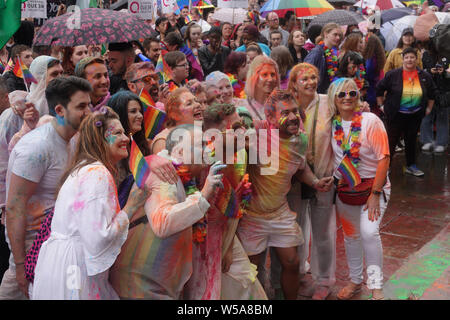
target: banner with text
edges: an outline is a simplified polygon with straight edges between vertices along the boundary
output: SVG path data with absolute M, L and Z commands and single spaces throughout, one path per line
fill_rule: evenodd
M 140 18 L 145 19 L 152 19 L 153 13 L 153 9 L 152 0 L 129 0 L 128 3 L 128 10 L 131 14 L 135 14 L 139 16 Z
M 24 18 L 47 18 L 47 1 L 45 0 L 29 0 L 23 3 L 22 4 L 21 13 L 21 17 Z
M 217 7 L 220 8 L 240 8 L 247 9 L 249 5 L 248 2 L 248 0 L 218 0 L 217 3 Z

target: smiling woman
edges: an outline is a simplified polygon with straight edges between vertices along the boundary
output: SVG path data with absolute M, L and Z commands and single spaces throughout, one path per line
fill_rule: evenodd
M 108 281 L 109 269 L 116 259 L 127 236 L 129 220 L 147 198 L 147 191 L 133 189 L 124 208 L 120 210 L 114 178 L 116 164 L 122 159 L 128 156 L 127 145 L 129 141 L 115 112 L 105 106 L 100 112 L 90 113 L 81 124 L 78 142 L 73 159 L 68 169 L 61 178 L 62 184 L 57 197 L 52 223 L 51 236 L 42 244 L 37 262 L 32 297 L 34 299 L 68 299 L 72 300 L 119 299 Z
M 192 93 L 188 88 L 182 87 L 183 88 L 178 88 L 172 92 L 165 107 L 168 118 L 165 129 L 158 134 L 153 140 L 151 146 L 152 154 L 156 154 L 161 150 L 165 149 L 165 145 L 167 136 L 174 127 L 184 124 L 194 124 L 194 121 L 203 121 L 203 115 L 204 107 Z
M 148 142 L 145 136 L 145 131 L 143 119 L 144 110 L 143 109 L 143 105 L 138 96 L 129 91 L 120 91 L 109 98 L 108 105 L 119 115 L 120 121 L 125 133 L 128 137 L 133 136 L 133 139 L 136 143 L 144 156 L 150 155 L 150 150 Z M 117 185 L 120 186 L 126 177 L 131 174 L 128 163 L 128 156 L 118 163 L 118 172 L 116 180 Z M 129 149 L 129 143 L 128 145 L 128 151 Z

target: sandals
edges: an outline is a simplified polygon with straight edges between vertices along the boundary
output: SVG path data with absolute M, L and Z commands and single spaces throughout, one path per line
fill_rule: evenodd
M 382 291 L 380 291 L 381 295 L 382 296 L 376 297 L 374 297 L 374 292 L 372 289 L 372 296 L 367 300 L 385 300 L 385 298 Z
M 354 295 L 360 292 L 362 287 L 362 284 L 356 285 L 356 288 L 354 285 L 350 284 L 348 284 L 348 285 L 342 288 L 336 296 L 338 300 L 347 300 L 351 299 Z

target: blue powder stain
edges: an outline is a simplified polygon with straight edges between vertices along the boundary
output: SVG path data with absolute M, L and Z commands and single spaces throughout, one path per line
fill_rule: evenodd
M 62 117 L 57 114 L 56 117 L 58 125 L 63 126 L 65 125 L 65 121 L 64 117 Z

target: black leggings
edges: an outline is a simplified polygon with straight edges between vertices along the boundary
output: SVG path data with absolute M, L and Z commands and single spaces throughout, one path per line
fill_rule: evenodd
M 416 163 L 415 161 L 416 157 L 416 145 L 417 137 L 419 130 L 422 118 L 422 112 L 418 111 L 418 112 L 411 114 L 406 114 L 398 112 L 393 119 L 387 119 L 387 131 L 388 135 L 390 152 L 391 165 L 395 151 L 395 147 L 399 141 L 400 137 L 403 135 L 405 143 L 405 147 L 406 165 L 410 166 Z

